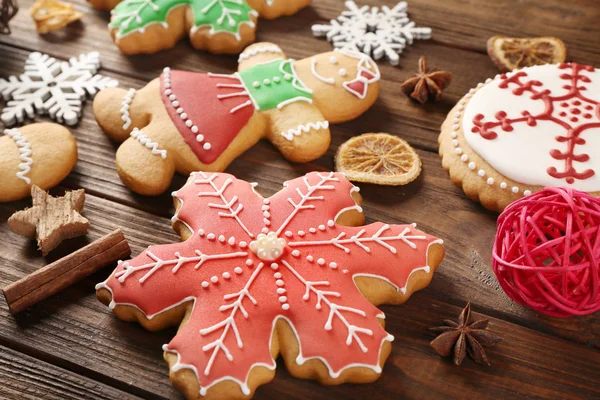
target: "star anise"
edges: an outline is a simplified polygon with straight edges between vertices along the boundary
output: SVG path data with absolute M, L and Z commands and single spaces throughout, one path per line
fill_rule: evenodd
M 486 330 L 489 323 L 489 319 L 484 319 L 470 322 L 471 312 L 471 307 L 469 302 L 458 317 L 458 321 L 444 320 L 444 326 L 429 329 L 440 334 L 437 338 L 432 341 L 430 345 L 440 356 L 449 356 L 454 352 L 453 360 L 456 365 L 461 365 L 467 353 L 477 364 L 490 365 L 483 347 L 492 347 L 503 339 L 496 334 Z
M 402 91 L 407 95 L 423 104 L 430 100 L 437 101 L 441 97 L 442 91 L 448 87 L 452 79 L 452 74 L 448 72 L 439 70 L 436 68 L 429 70 L 426 63 L 425 57 L 421 56 L 419 60 L 419 68 L 416 76 L 405 81 L 401 86 Z

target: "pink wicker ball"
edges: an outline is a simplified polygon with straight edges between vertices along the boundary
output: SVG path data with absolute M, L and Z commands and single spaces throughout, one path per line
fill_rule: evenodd
M 493 249 L 493 269 L 502 287 L 509 297 L 515 301 L 547 315 L 559 317 L 590 314 L 600 309 L 600 199 L 586 193 L 566 188 L 546 188 L 541 191 L 518 200 L 509 205 L 499 217 L 497 224 L 498 228 Z

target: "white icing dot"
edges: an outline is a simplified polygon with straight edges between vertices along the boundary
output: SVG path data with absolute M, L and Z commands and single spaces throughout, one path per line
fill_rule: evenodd
M 481 177 L 484 177 L 485 175 L 485 171 L 481 169 L 478 171 L 478 175 Z
M 332 220 L 329 220 L 327 223 L 327 224 L 329 227 L 333 227 L 335 224 L 336 223 Z
M 172 101 L 176 100 L 176 96 L 173 94 L 172 93 L 169 97 L 170 100 Z
M 276 272 L 274 275 L 274 276 L 276 279 L 280 279 L 282 276 L 283 275 L 279 272 Z
M 246 261 L 246 265 L 249 266 L 253 265 L 253 263 L 252 259 L 247 259 Z
M 463 152 L 462 148 L 458 147 L 455 150 L 455 152 L 459 155 L 461 155 Z
M 316 233 L 316 229 L 314 228 L 310 228 L 309 231 L 311 233 Z
M 279 77 L 276 76 L 273 78 L 273 82 L 277 83 L 281 83 L 279 82 L 281 81 Z
M 216 284 L 218 282 L 218 278 L 217 276 L 213 276 L 210 278 L 211 282 Z
M 289 80 L 288 81 L 293 79 L 292 75 L 288 74 L 285 74 L 284 77 L 285 80 Z
M 456 132 L 452 132 L 451 134 L 451 138 L 456 139 L 458 135 L 457 134 Z
M 288 230 L 289 231 L 287 231 L 283 234 L 288 237 L 292 237 L 293 235 L 293 233 L 292 232 Z
M 464 154 L 461 156 L 461 160 L 464 162 L 468 161 L 468 155 Z
M 453 126 L 453 131 L 458 131 L 460 129 L 460 125 L 456 124 L 454 125 Z M 456 135 L 456 132 L 451 132 L 455 135 Z M 457 136 L 452 136 L 455 137 Z
M 337 268 L 337 264 L 335 262 L 331 262 L 329 265 L 329 267 L 333 269 Z
M 222 276 L 226 279 L 230 279 L 231 277 L 230 273 L 228 272 L 223 272 Z
M 216 237 L 217 236 L 213 233 L 209 233 L 207 236 L 207 239 L 212 240 L 214 240 Z
M 197 133 L 199 131 L 198 127 L 194 125 L 194 126 L 191 127 L 191 131 L 194 133 Z
M 459 143 L 457 140 L 454 140 L 453 139 L 452 144 L 454 147 L 458 147 Z
M 292 256 L 296 257 L 300 256 L 300 251 L 296 249 L 297 250 L 294 250 L 291 252 Z
M 266 78 L 263 80 L 263 83 L 266 85 L 270 85 L 271 83 L 270 79 Z
M 263 203 L 265 204 L 269 204 L 270 202 L 270 200 L 268 199 L 263 199 Z
M 513 187 L 512 188 L 512 192 L 516 194 L 517 193 L 519 192 L 519 188 L 515 186 Z
M 342 77 L 348 76 L 347 75 L 347 70 L 343 68 L 342 68 L 338 70 L 338 74 Z
M 204 280 L 201 284 L 202 287 L 204 288 L 208 288 L 209 286 L 209 282 L 205 281 Z
M 202 134 L 198 134 L 196 137 L 197 142 L 201 142 L 204 141 L 204 135 Z
M 276 280 L 276 285 L 278 286 L 282 286 L 284 285 L 284 281 L 280 279 Z
M 476 168 L 476 164 L 474 162 L 470 162 L 468 165 L 468 168 L 472 170 L 474 170 Z
M 210 150 L 211 148 L 211 144 L 207 142 L 205 144 L 204 142 L 203 149 L 206 150 Z
M 177 101 L 173 101 L 172 104 L 172 106 L 176 108 L 179 107 L 179 102 Z
M 305 232 L 301 230 L 299 232 L 298 230 L 298 235 L 301 236 L 301 237 L 305 235 Z
M 329 59 L 330 63 L 335 65 L 338 61 L 336 57 L 334 56 L 330 56 Z
M 223 243 L 223 241 L 224 243 L 226 239 L 224 235 L 220 235 L 218 238 L 219 242 Z
M 322 231 L 324 231 L 326 229 L 325 225 L 322 224 L 318 226 L 318 229 Z
M 277 291 L 276 289 L 277 294 L 282 294 L 286 293 L 286 289 L 284 288 L 277 288 Z
M 273 263 L 270 265 L 271 269 L 276 270 L 278 270 L 279 267 L 277 263 Z
M 180 107 L 176 110 L 177 114 L 181 114 L 183 112 L 183 108 Z
M 523 193 L 524 196 L 528 196 L 532 194 L 533 193 L 529 190 L 524 190 Z
M 235 239 L 233 236 L 228 239 L 228 244 L 232 246 L 235 244 Z
M 289 310 L 290 306 L 289 304 L 285 303 L 286 304 L 282 304 L 281 308 L 284 310 Z
M 306 257 L 307 261 L 312 262 L 313 262 L 314 258 L 312 255 L 309 255 Z
M 287 302 L 287 297 L 285 296 L 280 296 L 279 299 L 280 302 L 283 303 Z
M 254 81 L 253 83 L 253 87 L 258 88 L 260 87 L 260 82 L 258 81 Z
M 166 96 L 168 96 L 172 94 L 172 91 L 170 89 L 166 89 L 168 90 L 164 90 L 166 91 L 164 92 Z
M 180 116 L 180 117 L 182 120 L 186 120 L 187 119 L 187 115 L 186 113 L 182 113 Z
M 244 241 L 240 241 L 239 243 L 239 247 L 242 248 L 243 248 L 247 247 L 247 243 Z
M 192 122 L 192 121 L 188 119 L 185 124 L 187 127 L 191 127 L 193 123 Z
M 490 177 L 490 178 L 487 179 L 487 184 L 490 185 L 494 184 L 494 179 Z
M 241 275 L 243 271 L 241 267 L 236 267 L 234 270 L 235 273 L 239 275 L 240 273 Z
M 204 236 L 205 232 L 203 229 L 200 229 L 198 232 L 198 233 L 200 237 Z
M 501 189 L 505 189 L 507 188 L 507 184 L 506 182 L 502 182 L 500 185 Z
M 319 258 L 317 261 L 317 262 L 319 265 L 323 265 L 325 264 L 325 260 L 323 258 Z

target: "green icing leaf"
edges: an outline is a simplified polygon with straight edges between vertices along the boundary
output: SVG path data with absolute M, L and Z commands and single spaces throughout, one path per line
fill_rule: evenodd
M 119 35 L 124 35 L 143 28 L 152 23 L 165 23 L 168 13 L 175 7 L 183 5 L 190 5 L 194 15 L 195 26 L 210 26 L 213 33 L 224 31 L 238 35 L 241 23 L 251 23 L 251 16 L 254 12 L 245 0 L 125 0 L 116 6 L 112 13 L 113 15 L 109 27 L 119 29 Z

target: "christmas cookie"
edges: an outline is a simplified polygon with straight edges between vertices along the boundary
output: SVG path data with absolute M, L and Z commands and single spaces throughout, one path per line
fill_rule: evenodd
M 257 17 L 272 19 L 284 15 L 291 15 L 309 4 L 311 0 L 123 0 L 88 0 L 97 9 L 111 10 L 112 17 L 109 26 L 111 36 L 121 51 L 126 54 L 152 53 L 172 47 L 184 36 L 188 35 L 193 46 L 198 49 L 218 53 L 238 53 L 255 40 Z
M 32 184 L 44 190 L 54 187 L 68 175 L 77 162 L 77 145 L 69 130 L 57 124 L 49 123 L 38 123 L 22 127 L 4 130 L 4 135 L 0 137 L 0 203 L 22 199 L 30 195 Z
M 442 241 L 417 230 L 414 225 L 392 225 L 376 223 L 365 226 L 357 188 L 338 173 L 312 173 L 285 183 L 284 189 L 269 198 L 260 197 L 254 184 L 239 180 L 229 174 L 196 172 L 192 174 L 184 187 L 174 194 L 177 211 L 172 224 L 185 242 L 150 247 L 134 259 L 121 262 L 108 279 L 96 286 L 98 298 L 110 307 L 120 319 L 139 322 L 146 328 L 153 331 L 174 325 L 180 325 L 177 335 L 163 348 L 172 383 L 190 399 L 248 399 L 258 386 L 274 379 L 276 365 L 275 360 L 280 354 L 292 376 L 329 384 L 369 382 L 378 379 L 394 338 L 384 330 L 384 314 L 373 305 L 384 303 L 401 304 L 414 292 L 427 286 L 444 255 Z
M 488 209 L 501 211 L 511 202 L 547 187 L 566 187 L 600 195 L 600 71 L 593 67 L 572 63 L 530 67 L 497 76 L 469 92 L 450 113 L 442 126 L 439 142 L 444 167 L 448 170 L 453 181 L 462 188 L 471 199 L 480 201 Z
M 154 80 L 141 90 L 108 89 L 100 92 L 94 102 L 94 113 L 99 124 L 108 135 L 122 143 L 116 155 L 117 170 L 124 183 L 137 193 L 156 196 L 167 189 L 176 170 L 184 175 L 193 171 L 222 171 L 236 157 L 264 137 L 272 142 L 287 159 L 296 162 L 309 162 L 325 154 L 330 144 L 329 124 L 353 120 L 369 109 L 378 97 L 380 75 L 377 66 L 368 56 L 350 51 L 337 51 L 321 54 L 297 61 L 288 59 L 278 47 L 269 43 L 251 45 L 240 56 L 239 72 L 232 74 L 197 73 L 165 69 L 160 78 Z

